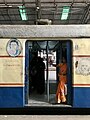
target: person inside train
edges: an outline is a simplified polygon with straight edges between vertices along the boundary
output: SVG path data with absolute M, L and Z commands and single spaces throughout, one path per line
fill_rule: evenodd
M 45 90 L 45 71 L 44 73 L 45 67 L 45 63 L 43 62 L 43 58 L 39 57 L 38 56 L 37 69 L 37 91 L 39 94 L 43 94 Z
M 31 72 L 30 73 L 31 77 L 31 81 L 33 90 L 36 90 L 38 92 L 36 93 L 43 94 L 45 90 L 45 77 L 44 73 L 45 67 L 45 63 L 43 62 L 43 58 L 39 57 L 36 55 L 35 55 L 30 63 L 31 67 Z
M 66 86 L 65 86 L 67 82 L 67 65 L 65 57 L 62 58 L 62 63 L 57 64 L 59 65 L 52 64 L 52 62 L 49 63 L 55 67 L 59 67 L 59 74 L 58 72 L 59 81 L 56 93 L 56 99 L 57 103 L 66 103 L 66 96 L 65 92 L 66 90 Z
M 33 52 L 33 56 L 31 61 L 30 62 L 30 79 L 31 77 L 30 82 L 30 90 L 36 90 L 37 84 L 36 86 L 37 82 L 37 79 L 36 81 L 37 77 L 37 65 L 38 59 L 37 52 Z

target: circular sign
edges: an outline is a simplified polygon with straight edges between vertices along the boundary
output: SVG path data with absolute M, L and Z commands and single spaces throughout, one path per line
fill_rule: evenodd
M 10 39 L 12 40 L 8 41 L 7 46 L 7 51 L 10 56 L 14 57 L 18 56 L 21 52 L 21 44 L 19 40 L 15 39 Z

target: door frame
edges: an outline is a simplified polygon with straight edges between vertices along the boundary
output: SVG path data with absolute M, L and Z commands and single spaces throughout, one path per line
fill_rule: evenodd
M 68 78 L 67 85 L 67 104 L 72 105 L 72 94 L 73 96 L 72 89 L 72 43 L 69 39 L 66 44 L 68 45 L 66 45 L 67 47 L 67 64 L 68 68 L 67 72 L 68 70 L 67 75 L 67 80 Z
M 69 67 L 68 70 L 69 71 L 67 76 L 68 78 L 67 89 L 68 87 L 67 91 L 68 95 L 67 96 L 67 104 L 70 104 L 71 106 L 72 102 L 72 46 L 71 48 L 72 45 L 70 40 L 68 40 L 64 41 L 65 43 L 66 41 L 67 46 L 66 44 L 67 48 L 67 54 L 66 52 L 67 56 L 67 63 Z M 34 41 L 32 40 L 27 40 L 25 43 L 25 92 L 24 90 L 25 96 L 25 104 L 28 104 L 29 94 L 29 70 L 28 72 L 29 66 L 29 50 L 28 41 Z M 47 81 L 47 102 L 49 102 L 49 98 L 50 94 L 49 89 L 49 84 L 48 73 L 47 75 L 46 77 Z M 49 49 L 47 48 L 49 47 L 47 47 L 46 46 L 46 50 L 47 54 Z M 63 40 L 58 40 L 56 41 L 60 41 L 62 44 Z M 47 46 L 48 46 L 48 42 L 50 40 L 44 40 L 47 41 Z M 48 59 L 47 61 L 47 68 L 48 66 Z M 39 41 L 38 39 L 37 41 Z M 48 72 L 48 68 L 47 71 Z M 48 58 L 48 55 L 47 56 Z
M 29 94 L 29 54 L 28 43 L 28 39 L 25 43 L 25 77 L 24 84 L 25 82 L 24 92 L 25 100 L 25 104 L 28 104 Z

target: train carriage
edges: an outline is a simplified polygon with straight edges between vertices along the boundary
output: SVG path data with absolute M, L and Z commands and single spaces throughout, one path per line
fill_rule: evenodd
M 90 25 L 56 25 L 58 26 L 52 25 L 33 25 L 29 26 L 21 25 L 17 26 L 17 25 L 12 26 L 8 25 L 1 25 L 0 28 L 0 108 L 14 108 L 19 107 L 17 108 L 28 106 L 54 106 L 63 107 L 61 106 L 76 108 L 90 108 L 90 55 Z M 45 91 L 43 95 L 38 94 L 34 91 L 30 91 L 32 86 L 31 87 L 31 82 L 30 69 L 31 71 L 30 62 L 31 60 L 34 52 L 38 53 L 37 54 L 45 59 Z M 49 58 L 53 59 L 53 62 L 57 63 L 61 61 L 62 55 L 63 54 L 66 56 L 67 60 L 68 69 L 67 76 L 68 81 L 66 87 L 67 85 L 67 102 L 65 105 L 61 104 L 57 104 L 55 101 L 55 95 L 57 87 L 58 79 L 58 69 L 53 68 L 53 67 L 48 64 Z

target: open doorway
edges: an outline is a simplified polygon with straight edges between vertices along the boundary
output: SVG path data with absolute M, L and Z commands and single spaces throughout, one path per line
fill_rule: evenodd
M 55 99 L 58 84 L 59 80 L 58 75 L 59 69 L 50 64 L 50 62 L 51 60 L 53 64 L 56 64 L 61 63 L 63 55 L 64 56 L 65 56 L 67 60 L 68 69 L 67 78 L 68 80 L 66 86 L 67 90 L 65 92 L 67 93 L 65 93 L 67 101 L 66 105 L 71 105 L 72 103 L 72 99 L 71 101 L 72 95 L 72 74 L 71 76 L 72 70 L 72 62 L 71 55 L 72 57 L 71 41 L 29 41 L 29 39 L 26 43 L 25 48 L 25 99 L 27 104 L 28 102 L 28 105 L 33 106 L 33 105 L 35 106 L 39 105 L 40 106 L 55 105 L 56 103 L 56 97 Z M 60 105 L 59 103 L 58 105 Z

